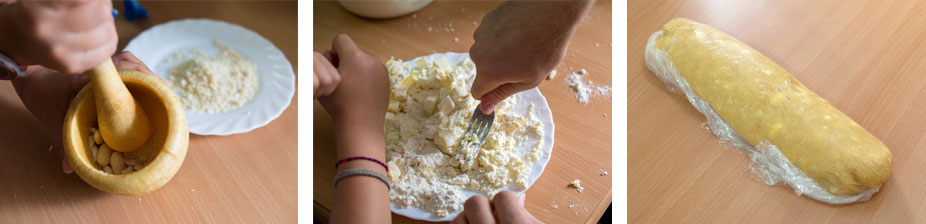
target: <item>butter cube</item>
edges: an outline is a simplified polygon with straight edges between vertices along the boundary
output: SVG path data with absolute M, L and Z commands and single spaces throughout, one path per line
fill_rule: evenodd
M 388 170 L 388 175 L 391 181 L 397 181 L 398 179 L 401 175 L 401 170 L 397 163 L 396 164 L 396 160 L 392 160 L 388 162 L 387 161 L 387 166 L 390 167 L 389 172 Z
M 453 68 L 450 64 L 446 59 L 445 57 L 442 57 L 434 61 L 434 66 L 441 69 L 445 70 L 445 72 L 447 72 L 451 69 Z
M 419 124 L 416 120 L 412 119 L 404 119 L 404 120 L 399 126 L 402 136 L 411 136 L 416 133 L 418 133 L 420 130 Z
M 407 100 L 407 86 L 404 86 L 406 85 L 400 83 L 400 84 L 395 85 L 393 91 L 392 91 L 394 99 L 400 102 L 403 102 Z
M 440 148 L 442 152 L 448 155 L 453 155 L 453 147 L 455 147 L 457 141 L 462 133 L 458 131 L 454 131 L 455 129 L 449 129 L 447 130 L 442 130 L 437 132 L 433 138 L 433 142 Z
M 388 105 L 387 110 L 388 112 L 397 113 L 399 110 L 399 102 L 397 101 L 390 101 Z
M 437 103 L 438 98 L 439 97 L 434 95 L 430 95 L 426 97 L 425 97 L 421 104 L 421 105 L 425 112 L 429 114 L 433 114 Z
M 429 77 L 427 81 L 428 86 L 427 87 L 431 89 L 436 89 L 440 87 L 442 82 L 441 77 L 442 76 L 439 69 L 432 69 L 430 72 Z
M 384 122 L 386 127 L 391 127 L 395 125 L 396 125 L 396 117 L 395 113 L 391 112 L 387 112 L 385 116 L 385 122 Z
M 426 59 L 422 58 L 416 61 L 416 66 L 419 68 L 423 68 L 427 67 L 428 63 L 428 61 Z
M 451 96 L 455 99 L 461 99 L 468 95 L 469 93 L 467 89 L 463 85 L 458 83 L 454 83 L 452 86 L 451 92 Z
M 444 116 L 449 115 L 453 110 L 455 106 L 452 98 L 448 95 L 442 99 L 438 106 L 439 112 Z
M 445 88 L 441 88 L 439 92 L 439 99 L 443 99 L 445 96 L 449 96 L 450 95 L 450 91 L 449 90 Z

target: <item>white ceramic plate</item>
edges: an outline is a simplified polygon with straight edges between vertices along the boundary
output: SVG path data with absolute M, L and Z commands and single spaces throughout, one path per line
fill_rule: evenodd
M 189 54 L 195 49 L 207 55 L 216 55 L 220 50 L 213 45 L 217 39 L 257 65 L 259 86 L 254 98 L 243 106 L 226 112 L 210 114 L 185 111 L 191 133 L 202 135 L 227 135 L 247 132 L 265 125 L 279 116 L 290 103 L 295 91 L 295 76 L 291 65 L 282 52 L 269 41 L 256 33 L 240 26 L 220 21 L 204 19 L 185 19 L 157 25 L 143 32 L 128 43 L 125 50 L 130 51 L 163 79 L 166 80 L 169 69 L 185 61 L 175 58 L 178 53 Z
M 520 194 L 527 191 L 541 175 L 552 154 L 554 139 L 554 125 L 551 111 L 545 98 L 537 88 L 534 88 L 517 94 L 522 100 L 511 109 L 516 113 L 521 114 L 526 116 L 530 103 L 534 104 L 533 112 L 541 122 L 544 133 L 543 139 L 544 143 L 541 148 L 542 154 L 540 158 L 535 162 L 531 164 L 531 170 L 526 188 L 518 190 L 514 183 L 505 186 L 502 189 L 516 192 Z M 460 212 L 450 214 L 445 217 L 439 217 L 423 209 L 415 207 L 404 208 L 400 209 L 398 205 L 390 201 L 391 212 L 414 219 L 436 222 L 450 221 L 457 216 Z M 418 60 L 425 59 L 430 62 L 432 62 L 444 56 L 451 65 L 456 65 L 468 58 L 468 53 L 439 53 L 413 59 L 405 62 L 409 67 L 409 71 L 413 70 L 417 67 L 414 63 Z M 525 156 L 529 152 L 532 144 L 527 144 L 517 150 Z M 464 190 L 463 192 L 467 199 L 472 196 L 477 195 L 477 191 L 469 190 Z

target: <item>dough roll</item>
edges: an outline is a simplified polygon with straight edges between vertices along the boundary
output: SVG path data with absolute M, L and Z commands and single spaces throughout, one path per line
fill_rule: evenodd
M 664 73 L 677 73 L 696 95 L 706 101 L 716 114 L 743 138 L 754 146 L 762 142 L 772 143 L 786 158 L 823 189 L 834 195 L 852 195 L 870 189 L 877 189 L 889 178 L 892 168 L 892 156 L 887 146 L 850 118 L 806 87 L 792 75 L 767 57 L 734 38 L 710 26 L 679 17 L 664 25 L 661 31 L 653 35 L 647 48 L 647 66 L 663 78 Z M 668 56 L 667 62 L 659 63 L 650 51 L 659 51 L 659 55 Z

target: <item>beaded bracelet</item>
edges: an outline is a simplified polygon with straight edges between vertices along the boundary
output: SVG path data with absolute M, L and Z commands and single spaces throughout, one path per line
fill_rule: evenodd
M 368 157 L 360 156 L 356 156 L 358 157 L 350 157 L 341 160 L 336 163 L 336 167 L 337 169 L 339 165 L 343 163 L 355 160 L 365 160 L 374 162 L 384 167 L 387 172 L 388 172 L 389 169 L 387 165 L 384 163 L 376 159 Z
M 391 190 L 391 185 L 390 181 L 386 177 L 386 176 L 375 171 L 367 169 L 359 168 L 352 168 L 341 171 L 337 173 L 334 179 L 334 187 L 336 188 L 338 183 L 344 178 L 356 175 L 364 175 L 376 178 L 386 184 L 387 188 Z

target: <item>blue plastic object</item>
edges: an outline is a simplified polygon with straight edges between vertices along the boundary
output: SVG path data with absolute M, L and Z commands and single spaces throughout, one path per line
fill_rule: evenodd
M 113 18 L 116 18 L 119 12 L 118 10 L 114 9 L 112 9 L 112 14 Z
M 123 0 L 124 7 L 126 11 L 125 14 L 125 18 L 130 21 L 143 18 L 147 18 L 148 16 L 148 12 L 135 0 Z

